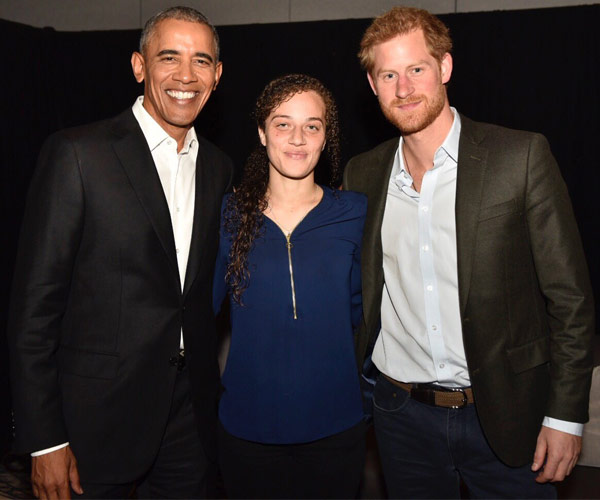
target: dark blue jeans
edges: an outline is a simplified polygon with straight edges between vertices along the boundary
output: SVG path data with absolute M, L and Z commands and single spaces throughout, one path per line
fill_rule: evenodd
M 460 478 L 464 481 L 471 498 L 556 498 L 556 488 L 550 484 L 539 484 L 535 482 L 536 473 L 531 472 L 530 465 L 516 468 L 506 466 L 494 454 L 486 441 L 479 423 L 475 408 L 472 404 L 463 409 L 449 409 L 431 406 L 412 400 L 406 391 L 394 385 L 380 374 L 374 392 L 374 425 L 389 498 L 460 498 Z

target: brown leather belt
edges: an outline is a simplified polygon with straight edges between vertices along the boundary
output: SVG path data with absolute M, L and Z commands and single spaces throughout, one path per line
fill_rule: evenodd
M 419 384 L 421 383 L 410 384 L 397 381 L 384 374 L 382 374 L 389 382 L 409 393 L 411 398 L 422 403 L 434 406 L 458 409 L 463 408 L 474 402 L 472 388 L 455 388 L 438 386 L 433 384 Z

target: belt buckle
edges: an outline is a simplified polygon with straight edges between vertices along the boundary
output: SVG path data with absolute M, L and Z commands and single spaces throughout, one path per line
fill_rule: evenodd
M 451 392 L 460 392 L 462 395 L 462 404 L 460 405 L 454 405 L 450 406 L 450 408 L 455 409 L 460 409 L 465 408 L 468 404 L 468 398 L 466 393 L 464 389 L 463 388 L 459 388 L 445 387 L 444 390 Z

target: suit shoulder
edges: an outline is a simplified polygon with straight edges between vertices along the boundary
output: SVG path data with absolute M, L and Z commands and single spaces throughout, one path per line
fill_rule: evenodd
M 356 165 L 370 164 L 377 159 L 386 157 L 392 154 L 397 150 L 399 142 L 399 138 L 393 138 L 380 144 L 368 151 L 359 154 L 350 159 L 347 166 L 352 168 Z
M 461 115 L 462 126 L 462 130 L 461 134 L 465 134 L 465 136 L 483 144 L 492 144 L 498 148 L 502 148 L 509 143 L 512 148 L 522 145 L 529 147 L 530 142 L 537 141 L 547 143 L 546 139 L 542 134 L 530 131 L 515 129 L 495 124 L 475 121 Z
M 64 142 L 68 142 L 81 145 L 96 144 L 103 141 L 108 141 L 125 134 L 125 130 L 130 130 L 135 127 L 139 127 L 130 109 L 128 109 L 117 116 L 77 126 L 65 128 L 57 131 L 49 135 L 44 143 L 53 144 Z
M 204 150 L 208 155 L 221 160 L 227 163 L 232 163 L 231 159 L 226 153 L 213 143 L 208 140 L 202 136 L 199 135 L 197 136 L 200 148 L 200 149 Z

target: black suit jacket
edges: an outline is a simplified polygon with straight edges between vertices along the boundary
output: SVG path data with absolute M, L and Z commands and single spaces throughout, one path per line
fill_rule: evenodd
M 182 294 L 171 221 L 165 196 L 148 145 L 130 109 L 116 118 L 54 134 L 43 147 L 31 185 L 22 228 L 13 287 L 9 331 L 16 451 L 29 452 L 69 441 L 79 464 L 80 474 L 83 481 L 113 483 L 130 481 L 148 468 L 157 452 L 168 415 L 177 370 L 169 360 L 178 353 L 182 327 L 193 392 L 193 401 L 206 454 L 214 456 L 214 434 L 218 375 L 215 328 L 211 298 L 214 263 L 218 244 L 219 213 L 222 196 L 229 189 L 233 170 L 229 158 L 207 141 L 199 137 L 193 231 L 184 287 Z
M 516 466 L 531 462 L 543 416 L 583 423 L 588 420 L 588 400 L 592 365 L 591 340 L 594 329 L 594 308 L 586 263 L 567 190 L 546 140 L 541 135 L 475 122 L 461 115 L 462 124 L 459 148 L 456 194 L 456 220 L 459 298 L 463 340 L 479 419 L 491 446 L 500 459 L 509 465 Z M 350 160 L 344 175 L 344 187 L 368 194 L 368 210 L 363 242 L 362 271 L 364 320 L 356 341 L 360 361 L 378 333 L 383 282 L 381 229 L 388 185 L 398 139 L 394 139 Z

